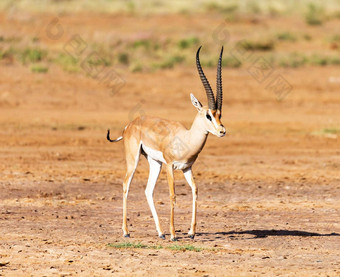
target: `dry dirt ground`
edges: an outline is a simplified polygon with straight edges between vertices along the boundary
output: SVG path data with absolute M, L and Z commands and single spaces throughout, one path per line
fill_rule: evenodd
M 337 134 L 325 132 L 325 128 L 340 126 L 340 104 L 339 83 L 329 81 L 338 78 L 338 67 L 316 67 L 286 70 L 284 74 L 294 89 L 283 101 L 277 101 L 275 95 L 253 79 L 245 69 L 223 69 L 224 97 L 223 122 L 229 133 L 223 138 L 210 137 L 194 169 L 199 190 L 197 235 L 193 241 L 187 237 L 191 215 L 191 192 L 181 173 L 176 173 L 176 188 L 177 198 L 175 221 L 179 242 L 172 242 L 158 239 L 144 193 L 148 171 L 146 160 L 142 158 L 129 193 L 128 211 L 131 239 L 122 238 L 121 224 L 122 204 L 122 181 L 125 171 L 123 142 L 113 144 L 106 141 L 106 129 L 111 128 L 112 137 L 119 136 L 126 123 L 140 114 L 145 113 L 182 121 L 188 128 L 196 113 L 190 102 L 189 93 L 193 91 L 202 102 L 206 101 L 195 67 L 178 67 L 153 73 L 122 73 L 126 85 L 114 96 L 107 87 L 82 74 L 68 74 L 53 66 L 46 74 L 31 73 L 29 69 L 19 64 L 0 66 L 0 275 L 7 276 L 81 275 L 85 276 L 130 275 L 165 276 L 340 276 L 340 270 L 340 157 L 340 139 Z M 167 183 L 163 171 L 155 191 L 156 206 L 164 229 L 168 230 L 170 209 Z M 65 16 L 68 25 L 80 32 L 111 21 L 88 16 L 82 19 Z M 9 23 L 2 15 L 1 26 L 8 33 L 30 33 L 30 27 L 14 19 Z M 180 27 L 193 23 L 197 29 L 213 18 L 199 22 L 175 18 L 171 20 Z M 108 246 L 125 242 L 140 243 L 148 247 L 124 249 Z M 120 20 L 132 29 L 141 23 L 128 17 Z M 196 247 L 200 252 L 171 249 L 172 245 Z M 207 69 L 206 72 L 214 85 L 215 69 Z M 159 17 L 152 24 L 162 25 L 168 18 Z M 152 23 L 146 20 L 145 28 Z

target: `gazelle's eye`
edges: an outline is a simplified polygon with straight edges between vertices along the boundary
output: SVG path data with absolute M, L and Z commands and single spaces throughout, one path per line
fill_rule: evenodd
M 208 114 L 206 114 L 206 118 L 210 121 L 212 121 L 212 119 L 210 115 Z

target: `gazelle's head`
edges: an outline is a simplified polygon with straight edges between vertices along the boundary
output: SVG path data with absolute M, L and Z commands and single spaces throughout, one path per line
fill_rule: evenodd
M 222 47 L 218 63 L 217 72 L 217 85 L 216 102 L 215 99 L 214 94 L 208 81 L 202 69 L 199 58 L 200 47 L 197 52 L 196 57 L 196 63 L 199 74 L 207 95 L 208 101 L 208 107 L 204 106 L 200 103 L 192 93 L 191 98 L 192 103 L 198 111 L 198 115 L 206 131 L 211 133 L 219 137 L 223 137 L 226 133 L 226 130 L 221 121 L 222 111 L 222 98 L 223 100 L 222 90 L 221 67 L 222 61 L 223 47 Z

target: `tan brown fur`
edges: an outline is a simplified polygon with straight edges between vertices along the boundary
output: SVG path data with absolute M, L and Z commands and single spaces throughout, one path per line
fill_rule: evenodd
M 174 163 L 187 164 L 187 167 L 181 168 L 183 172 L 192 166 L 205 144 L 208 134 L 206 123 L 207 119 L 205 117 L 209 109 L 206 107 L 201 107 L 190 129 L 185 128 L 181 123 L 149 116 L 142 116 L 137 118 L 128 125 L 123 133 L 127 166 L 127 173 L 124 181 L 123 204 L 123 227 L 124 235 L 128 236 L 126 211 L 127 207 L 126 202 L 129 183 L 131 180 L 140 155 L 141 154 L 148 156 L 143 147 L 147 147 L 151 149 L 162 153 L 166 167 L 168 179 L 171 205 L 171 212 L 170 229 L 171 239 L 176 240 L 174 224 L 174 206 L 176 198 L 173 175 Z M 197 188 L 191 175 L 190 180 L 193 185 L 193 216 L 190 235 L 194 236 L 196 227 L 197 193 Z M 222 131 L 225 135 L 225 130 L 221 122 L 217 111 L 211 111 L 218 125 L 216 132 Z M 181 143 L 182 150 L 176 149 L 175 143 Z M 159 222 L 156 222 L 157 229 L 161 230 Z M 160 236 L 162 236 L 162 231 L 160 231 Z
M 163 163 L 166 167 L 169 188 L 171 209 L 170 224 L 170 230 L 171 240 L 176 240 L 174 221 L 174 207 L 176 200 L 173 169 L 177 169 L 182 170 L 186 179 L 192 190 L 193 199 L 191 228 L 189 234 L 192 239 L 195 236 L 196 228 L 197 198 L 198 190 L 192 174 L 192 166 L 203 148 L 209 132 L 221 138 L 227 132 L 221 122 L 222 96 L 222 87 L 221 70 L 223 46 L 221 50 L 217 71 L 217 100 L 215 101 L 214 95 L 209 83 L 205 76 L 200 64 L 199 57 L 200 47 L 197 52 L 196 57 L 196 65 L 203 85 L 206 91 L 208 102 L 208 107 L 203 106 L 191 93 L 191 102 L 198 112 L 194 120 L 190 129 L 186 129 L 181 123 L 149 116 L 142 116 L 137 118 L 127 125 L 123 133 L 123 136 L 111 141 L 108 130 L 107 139 L 111 142 L 115 142 L 124 139 L 125 152 L 126 156 L 127 170 L 123 185 L 123 230 L 124 236 L 129 237 L 127 225 L 127 197 L 130 185 L 141 153 L 147 158 L 150 167 L 149 176 L 145 192 L 149 206 L 153 216 L 158 234 L 161 238 L 165 239 L 154 204 L 153 197 L 154 188 Z

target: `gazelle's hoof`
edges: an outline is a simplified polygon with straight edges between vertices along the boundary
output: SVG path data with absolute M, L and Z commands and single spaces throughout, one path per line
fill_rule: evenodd
M 158 236 L 160 237 L 158 238 L 160 238 L 164 240 L 165 240 L 165 235 L 163 234 Z
M 124 234 L 123 237 L 128 238 L 130 238 L 130 234 Z
M 189 234 L 189 238 L 192 239 L 196 238 L 195 237 L 195 234 Z
M 178 241 L 178 238 L 177 237 L 173 237 L 169 240 L 174 241 Z

